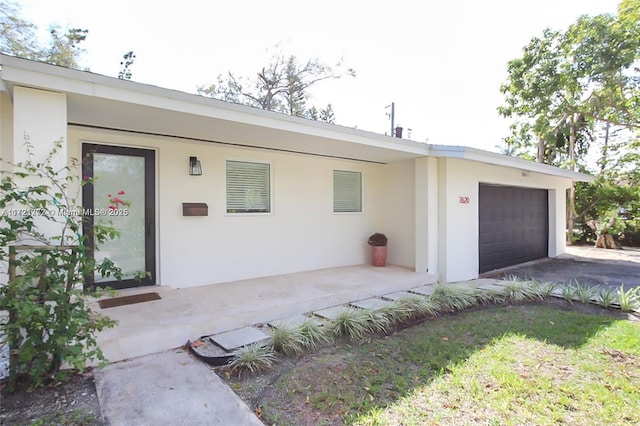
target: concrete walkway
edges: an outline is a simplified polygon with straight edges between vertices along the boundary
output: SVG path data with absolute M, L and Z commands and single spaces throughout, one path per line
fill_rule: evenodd
M 408 268 L 392 265 L 382 268 L 377 268 L 370 265 L 357 265 L 348 267 L 335 268 L 181 289 L 153 286 L 121 291 L 122 295 L 144 292 L 158 292 L 162 299 L 147 302 L 104 309 L 100 309 L 97 303 L 93 305 L 97 311 L 118 321 L 118 326 L 105 330 L 98 335 L 98 342 L 108 361 L 115 362 L 160 352 L 184 345 L 188 339 L 193 341 L 201 336 L 230 331 L 258 323 L 264 323 L 311 311 L 436 282 L 438 277 L 434 275 L 419 274 Z
M 102 370 L 96 369 L 94 375 L 104 423 L 111 426 L 150 425 L 158 426 L 169 425 L 208 425 L 212 426 L 247 425 L 264 425 L 244 403 L 208 366 L 185 351 L 179 350 L 171 350 L 109 365 Z
M 112 364 L 101 370 L 95 370 L 94 375 L 104 423 L 111 426 L 128 425 L 259 425 L 263 424 L 237 395 L 205 364 L 180 348 Z M 427 296 L 433 292 L 433 286 L 420 286 L 407 289 L 407 291 L 382 294 L 377 298 L 370 298 L 313 311 L 316 317 L 333 318 L 339 311 L 362 304 L 364 308 L 374 308 L 397 298 L 413 294 Z M 503 289 L 510 282 L 487 278 L 453 284 L 493 291 Z M 300 315 L 287 319 L 274 320 L 274 324 L 296 319 L 309 319 Z M 232 339 L 247 337 L 242 334 Z M 225 336 L 231 333 L 223 333 L 219 336 Z
M 109 359 L 116 362 L 101 370 L 95 368 L 94 375 L 104 423 L 108 425 L 263 425 L 246 405 L 208 366 L 185 351 L 171 348 L 182 346 L 188 338 L 193 339 L 205 334 L 223 333 L 255 324 L 277 320 L 355 301 L 371 303 L 371 297 L 436 283 L 437 276 L 418 274 L 406 268 L 390 265 L 384 268 L 361 265 L 352 267 L 338 268 L 184 289 L 157 288 L 135 289 L 132 293 L 157 290 L 162 296 L 161 300 L 100 310 L 96 303 L 96 309 L 120 322 L 117 328 L 104 331 L 99 337 L 100 346 Z
M 101 370 L 95 368 L 94 375 L 104 424 L 112 426 L 129 425 L 259 425 L 263 424 L 238 396 L 217 376 L 209 366 L 182 349 L 174 349 L 140 357 L 111 364 Z M 323 316 L 330 318 L 330 312 L 339 312 L 351 306 L 363 305 L 362 308 L 373 308 L 390 303 L 383 299 L 393 300 L 394 296 L 404 297 L 423 293 L 430 286 L 419 286 L 405 289 L 412 292 L 388 292 L 389 298 L 383 293 L 381 298 L 366 298 L 339 305 L 327 304 L 328 308 L 313 311 L 317 318 Z M 236 331 L 219 333 L 219 337 L 230 336 L 234 338 L 229 341 L 246 338 L 247 327 Z M 411 282 L 414 284 L 424 282 L 424 275 L 416 281 L 408 280 L 404 277 L 403 283 Z M 228 344 L 234 347 L 251 342 L 237 342 Z M 281 311 L 270 314 L 277 318 Z M 397 272 L 393 276 L 397 278 L 403 276 Z M 410 277 L 415 280 L 415 276 L 411 273 Z M 232 335 L 241 332 L 239 336 Z M 306 319 L 310 318 L 297 315 Z

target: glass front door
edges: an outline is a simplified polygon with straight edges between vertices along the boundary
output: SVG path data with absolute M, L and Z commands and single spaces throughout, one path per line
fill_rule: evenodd
M 86 242 L 89 251 L 99 265 L 105 258 L 111 260 L 122 272 L 122 281 L 115 280 L 113 276 L 103 277 L 97 272 L 91 277 L 87 277 L 87 285 L 100 287 L 123 288 L 155 284 L 155 179 L 155 152 L 150 150 L 89 144 L 83 144 L 83 178 L 91 182 L 83 185 L 83 206 L 85 210 L 84 233 L 90 236 Z M 120 235 L 114 239 L 98 242 L 94 232 L 95 226 L 108 225 L 117 229 Z

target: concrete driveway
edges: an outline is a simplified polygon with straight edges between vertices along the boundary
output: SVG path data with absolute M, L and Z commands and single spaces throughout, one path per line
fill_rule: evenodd
M 528 279 L 533 278 L 539 281 L 565 283 L 575 280 L 582 284 L 618 287 L 622 284 L 627 288 L 640 286 L 640 248 L 627 248 L 615 250 L 597 249 L 591 246 L 569 246 L 566 253 L 556 258 L 548 259 L 500 271 L 490 275 L 496 277 L 516 276 L 522 279 Z

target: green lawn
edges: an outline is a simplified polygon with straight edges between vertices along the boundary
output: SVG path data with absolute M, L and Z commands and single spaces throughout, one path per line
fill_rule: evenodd
M 354 345 L 331 347 L 305 356 L 274 374 L 267 385 L 253 397 L 251 403 L 260 405 L 267 424 L 391 424 L 414 425 L 442 424 L 447 425 L 474 424 L 640 424 L 640 323 L 572 311 L 561 310 L 551 306 L 531 304 L 516 306 L 498 306 L 464 312 L 421 323 L 390 336 Z M 255 387 L 258 377 L 249 377 L 232 385 L 235 389 Z

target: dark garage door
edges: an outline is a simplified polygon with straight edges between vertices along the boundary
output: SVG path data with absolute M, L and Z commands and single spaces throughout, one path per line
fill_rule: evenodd
M 548 190 L 479 184 L 479 272 L 481 273 L 537 259 L 548 257 Z

